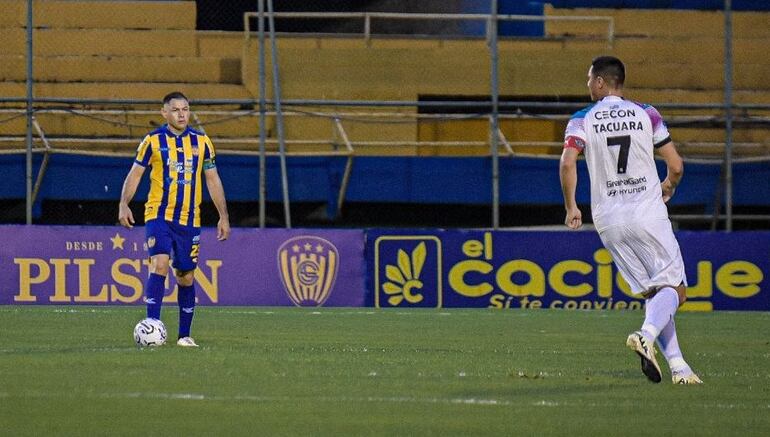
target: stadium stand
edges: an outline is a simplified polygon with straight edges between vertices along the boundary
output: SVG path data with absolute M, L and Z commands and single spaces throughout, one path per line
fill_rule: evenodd
M 35 15 L 35 97 L 120 99 L 156 99 L 170 89 L 179 89 L 196 99 L 250 99 L 257 95 L 257 42 L 253 34 L 245 42 L 241 32 L 196 31 L 196 2 L 108 1 L 53 1 L 40 2 Z M 606 16 L 614 18 L 615 37 L 609 49 L 606 23 L 545 22 L 545 38 L 500 39 L 500 92 L 503 99 L 518 100 L 522 97 L 572 101 L 585 99 L 584 74 L 588 59 L 609 52 L 625 60 L 631 73 L 627 93 L 634 99 L 655 103 L 717 103 L 723 100 L 723 16 L 719 11 L 640 9 L 560 8 L 545 4 L 542 12 L 547 16 Z M 278 39 L 284 99 L 421 100 L 433 96 L 482 98 L 489 93 L 489 57 L 485 41 L 475 38 L 374 38 L 365 43 L 361 35 L 335 36 L 295 34 Z M 443 155 L 476 155 L 488 153 L 486 146 L 432 147 L 366 145 L 367 140 L 408 143 L 447 140 L 485 142 L 488 135 L 485 120 L 460 120 L 444 123 L 423 120 L 417 123 L 345 124 L 350 139 L 361 143 L 358 154 Z M 770 59 L 763 55 L 770 40 L 768 12 L 735 12 L 734 17 L 735 103 L 770 103 L 770 83 L 764 78 Z M 6 13 L 0 20 L 0 40 L 7 42 L 0 66 L 0 95 L 25 96 L 25 6 L 23 2 L 1 1 Z M 114 124 L 64 114 L 40 113 L 37 119 L 49 137 L 133 136 L 156 120 L 155 114 L 122 114 Z M 501 128 L 508 141 L 559 141 L 565 121 L 535 119 L 503 120 Z M 287 137 L 298 140 L 328 137 L 329 120 L 289 117 L 286 122 Z M 236 119 L 217 123 L 211 135 L 234 140 L 233 148 L 254 148 L 254 142 L 237 143 L 237 138 L 254 139 L 257 135 L 256 124 Z M 673 127 L 674 136 L 682 143 L 724 141 L 721 126 L 686 125 Z M 769 143 L 770 137 L 765 128 L 736 130 L 736 143 Z M 22 118 L 0 125 L 0 136 L 22 135 L 25 123 Z M 82 141 L 83 148 L 122 150 L 117 146 Z M 555 147 L 527 147 L 522 152 L 559 152 Z M 653 7 L 664 2 L 637 2 L 641 6 Z M 18 143 L 3 142 L 4 147 L 18 147 Z
M 195 30 L 196 10 L 195 3 L 188 1 L 55 1 L 35 2 L 34 26 L 34 95 L 38 98 L 97 99 L 157 99 L 173 89 L 178 89 L 198 99 L 248 99 L 252 97 L 241 84 L 240 62 L 241 50 L 236 53 L 222 49 L 223 44 L 215 43 L 218 49 L 212 49 L 211 38 Z M 110 119 L 112 123 L 101 122 L 93 118 L 74 117 L 70 114 L 39 112 L 37 118 L 45 133 L 52 138 L 63 137 L 83 137 L 77 147 L 105 149 L 105 144 L 88 142 L 89 137 L 137 136 L 158 119 L 157 114 L 136 114 L 124 113 Z M 26 2 L 2 0 L 0 6 L 5 12 L 0 19 L 0 40 L 5 46 L 0 59 L 0 95 L 8 97 L 24 97 L 26 74 Z M 25 119 L 19 118 L 0 125 L 0 137 L 17 137 L 25 131 Z M 3 148 L 19 148 L 19 142 L 6 140 L 2 141 Z M 157 110 L 158 104 L 147 109 Z
M 35 3 L 34 58 L 35 98 L 144 100 L 155 101 L 170 90 L 181 90 L 196 100 L 252 100 L 258 95 L 256 34 L 239 31 L 200 30 L 195 1 L 70 1 L 52 0 Z M 607 23 L 545 21 L 541 35 L 516 36 L 515 25 L 501 31 L 499 64 L 501 101 L 587 103 L 585 75 L 591 57 L 613 53 L 628 62 L 628 97 L 655 104 L 720 104 L 723 100 L 723 14 L 715 10 L 613 8 L 614 2 L 580 2 L 581 8 L 564 8 L 565 1 L 528 8 L 547 17 L 578 16 L 611 17 L 615 34 L 609 39 Z M 439 111 L 413 108 L 331 108 L 289 106 L 284 127 L 292 152 L 316 152 L 318 145 L 337 151 L 352 143 L 356 157 L 353 180 L 347 199 L 352 202 L 485 203 L 488 181 L 484 159 L 452 163 L 442 159 L 457 156 L 486 157 L 489 153 L 487 119 L 477 116 L 488 108 L 456 106 Z M 470 35 L 398 35 L 328 34 L 293 32 L 280 34 L 277 40 L 283 99 L 400 100 L 488 101 L 490 53 L 484 38 Z M 139 137 L 158 124 L 158 104 L 37 104 L 36 119 L 51 145 L 61 152 L 119 152 L 122 160 L 133 152 Z M 0 95 L 17 100 L 0 104 L 0 152 L 23 151 L 26 122 L 24 115 L 26 53 L 25 38 L 26 11 L 24 2 L 0 0 L 5 12 L 0 18 Z M 770 12 L 734 12 L 734 102 L 742 104 L 770 104 L 770 83 L 762 76 L 770 64 L 765 52 L 770 43 Z M 558 155 L 569 108 L 547 111 L 526 105 L 502 110 L 500 128 L 504 142 L 510 142 L 516 154 Z M 194 124 L 206 128 L 220 151 L 256 153 L 259 133 L 254 105 L 193 106 L 199 118 Z M 723 154 L 724 124 L 720 109 L 668 109 L 663 110 L 679 148 L 690 158 L 719 157 Z M 345 161 L 292 160 L 292 202 L 336 201 Z M 770 110 L 740 112 L 734 126 L 735 157 L 770 156 L 770 132 L 766 125 Z M 123 160 L 106 163 L 98 188 L 43 183 L 41 198 L 113 201 L 115 182 L 104 175 L 123 173 Z M 554 203 L 560 195 L 510 190 L 517 182 L 503 181 L 508 187 L 503 203 Z M 1 198 L 24 198 L 21 154 L 3 156 L 3 169 L 13 169 L 18 184 L 7 187 Z M 684 204 L 701 205 L 714 201 L 718 171 L 713 161 L 701 185 L 709 188 L 695 197 L 681 197 Z M 522 160 L 503 164 L 516 167 L 514 176 L 526 179 L 551 174 L 545 163 Z M 237 178 L 251 177 L 257 158 L 240 155 L 229 163 L 239 165 Z M 275 117 L 268 117 L 268 149 L 275 151 L 277 134 Z M 254 202 L 255 191 L 248 187 L 233 191 L 234 200 Z M 84 165 L 82 160 L 59 156 L 53 161 L 56 168 Z M 271 174 L 269 199 L 280 200 L 278 175 Z M 749 205 L 766 204 L 760 195 L 735 201 Z M 270 54 L 267 50 L 268 98 L 272 98 Z M 380 181 L 396 179 L 400 185 L 384 190 Z M 766 164 L 758 163 L 751 172 L 761 179 Z M 450 182 L 456 196 L 437 195 Z M 422 194 L 416 192 L 418 180 L 431 181 Z M 455 175 L 475 174 L 472 184 Z M 437 166 L 455 166 L 445 172 L 437 175 Z M 408 160 L 415 155 L 430 159 Z

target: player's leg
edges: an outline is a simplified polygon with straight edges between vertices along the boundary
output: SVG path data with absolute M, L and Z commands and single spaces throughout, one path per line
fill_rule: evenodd
M 178 345 L 183 346 L 197 346 L 190 335 L 195 308 L 195 297 L 194 274 L 198 259 L 200 229 L 178 226 L 175 228 L 174 249 L 174 259 L 173 263 L 178 287 L 179 320 Z
M 161 319 L 161 311 L 163 299 L 165 292 L 165 283 L 169 268 L 169 256 L 171 249 L 171 239 L 169 235 L 168 230 L 163 220 L 151 220 L 146 223 L 146 241 L 150 258 L 150 273 L 145 286 L 145 300 L 147 307 L 147 318 Z
M 672 374 L 672 382 L 676 384 L 699 384 L 703 382 L 700 379 L 692 370 L 688 364 L 684 359 L 678 341 L 675 324 L 673 318 L 661 332 L 657 339 L 660 349 L 667 361 Z
M 614 226 L 600 232 L 600 237 L 604 245 L 610 253 L 617 268 L 635 294 L 640 294 L 646 289 L 650 279 L 645 266 L 639 256 L 639 251 L 635 242 L 637 238 L 635 230 L 626 226 Z M 626 346 L 639 356 L 642 372 L 650 380 L 657 383 L 663 379 L 660 368 L 655 357 L 654 338 L 649 338 L 640 331 L 635 331 L 626 338 Z
M 647 242 L 646 253 L 649 259 L 645 261 L 649 267 L 651 274 L 651 284 L 673 284 L 665 287 L 658 287 L 658 294 L 666 289 L 668 294 L 667 300 L 671 301 L 671 289 L 677 293 L 676 308 L 673 303 L 662 305 L 657 301 L 657 296 L 650 296 L 649 302 L 655 300 L 657 305 L 664 307 L 658 310 L 661 314 L 655 314 L 655 308 L 650 308 L 653 313 L 650 320 L 645 320 L 647 327 L 646 331 L 654 334 L 657 330 L 657 342 L 671 369 L 673 382 L 680 384 L 701 383 L 702 381 L 694 374 L 685 360 L 679 345 L 674 318 L 674 314 L 686 300 L 686 277 L 684 271 L 684 266 L 679 245 L 667 220 L 651 222 L 646 228 L 647 235 L 642 236 Z M 662 327 L 658 324 L 666 320 L 668 313 L 672 316 Z
M 186 346 L 197 346 L 190 336 L 191 328 L 194 315 L 195 305 L 194 270 L 189 271 L 176 271 L 176 278 L 178 286 L 179 322 L 178 340 Z
M 672 373 L 672 381 L 676 384 L 699 384 L 703 382 L 700 379 L 692 370 L 683 357 L 679 344 L 676 329 L 675 321 L 673 318 L 661 331 L 657 339 L 657 342 L 661 351 L 665 357 Z M 680 306 L 686 301 L 686 287 L 682 284 L 675 288 L 679 294 L 679 304 Z
M 165 292 L 165 284 L 169 266 L 169 255 L 163 254 L 157 254 L 150 257 L 150 273 L 146 283 L 145 294 L 145 300 L 147 307 L 147 318 L 160 319 L 162 304 Z
M 673 322 L 673 317 L 679 304 L 677 291 L 670 287 L 663 287 L 645 302 L 645 318 L 640 330 L 628 335 L 626 345 L 640 356 L 642 372 L 652 381 L 657 383 L 662 381 L 662 373 L 655 357 L 655 350 L 654 345 L 656 340 L 667 325 Z
M 639 230 L 638 241 L 638 250 L 641 259 L 650 275 L 649 289 L 642 332 L 648 341 L 657 341 L 673 372 L 683 371 L 688 375 L 692 373 L 683 358 L 676 335 L 674 316 L 677 310 L 686 300 L 686 278 L 680 249 L 668 220 L 658 220 L 646 224 Z
M 670 324 L 679 305 L 679 297 L 675 289 L 669 286 L 665 286 L 660 288 L 648 298 L 645 307 L 645 318 L 640 331 L 648 342 L 654 343 L 666 326 Z

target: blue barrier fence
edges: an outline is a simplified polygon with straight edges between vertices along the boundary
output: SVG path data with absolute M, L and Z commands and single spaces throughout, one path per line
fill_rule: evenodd
M 356 157 L 354 161 L 346 201 L 384 203 L 491 204 L 491 160 L 483 157 Z M 131 158 L 110 158 L 52 155 L 37 199 L 75 200 L 119 200 L 122 183 L 132 163 Z M 500 160 L 501 188 L 501 203 L 508 205 L 526 204 L 557 205 L 562 202 L 557 160 L 529 158 L 504 158 Z M 335 203 L 344 170 L 345 158 L 295 158 L 287 159 L 291 201 Z M 257 157 L 219 156 L 218 163 L 228 199 L 236 201 L 258 201 L 258 161 Z M 744 206 L 769 206 L 770 162 L 734 164 L 734 204 Z M 684 180 L 672 201 L 673 205 L 705 205 L 713 203 L 720 178 L 720 165 L 686 164 Z M 4 183 L 0 185 L 0 199 L 24 199 L 24 155 L 0 155 L 0 172 L 4 177 Z M 267 197 L 269 201 L 281 201 L 281 179 L 277 158 L 269 158 L 267 168 Z M 579 167 L 578 202 L 589 204 L 589 187 L 586 167 L 581 160 Z M 148 190 L 148 180 L 145 176 L 137 192 L 136 200 L 143 200 Z M 659 162 L 659 173 L 664 176 L 664 166 Z M 35 174 L 41 160 L 36 155 Z

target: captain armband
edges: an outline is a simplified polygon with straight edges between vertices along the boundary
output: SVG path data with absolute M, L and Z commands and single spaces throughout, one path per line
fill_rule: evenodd
M 204 160 L 203 165 L 203 169 L 206 170 L 212 169 L 216 168 L 215 159 L 213 158 L 209 159 Z
M 564 144 L 564 148 L 573 148 L 581 152 L 585 147 L 585 141 L 579 137 L 573 136 L 568 136 L 565 140 Z

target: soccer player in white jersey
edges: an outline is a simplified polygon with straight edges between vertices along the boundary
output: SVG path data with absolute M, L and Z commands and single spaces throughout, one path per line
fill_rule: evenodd
M 690 384 L 702 383 L 684 359 L 677 340 L 674 317 L 678 308 L 686 299 L 686 280 L 682 256 L 670 222 L 665 204 L 672 196 L 683 175 L 683 162 L 658 111 L 652 106 L 623 99 L 625 67 L 618 58 L 607 56 L 594 58 L 588 73 L 588 87 L 593 104 L 574 114 L 567 125 L 564 147 L 560 163 L 560 176 L 566 211 L 565 225 L 574 230 L 582 227 L 582 216 L 575 199 L 577 180 L 576 162 L 579 154 L 584 152 L 591 183 L 591 204 L 593 221 L 601 239 L 633 293 L 646 298 L 645 319 L 640 330 L 629 335 L 625 344 L 641 358 L 642 372 L 653 382 L 660 382 L 663 376 L 654 354 L 656 340 L 671 369 L 673 383 Z M 660 182 L 653 155 L 655 151 L 667 165 L 667 177 Z

